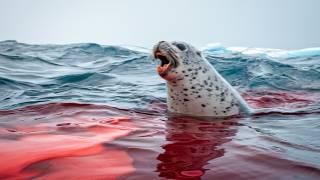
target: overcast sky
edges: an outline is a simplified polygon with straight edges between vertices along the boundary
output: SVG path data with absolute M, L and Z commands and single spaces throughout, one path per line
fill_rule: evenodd
M 201 47 L 209 43 L 219 42 L 227 46 L 240 46 L 259 47 L 291 49 L 313 47 L 320 47 L 320 0 L 0 0 L 0 40 L 6 40 L 10 39 L 30 43 L 57 43 L 62 44 L 66 43 L 93 42 L 102 44 L 133 45 L 149 47 L 160 40 L 182 40 Z

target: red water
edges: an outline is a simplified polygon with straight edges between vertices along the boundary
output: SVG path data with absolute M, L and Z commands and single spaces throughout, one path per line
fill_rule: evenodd
M 5 111 L 1 111 L 0 144 L 0 179 L 27 179 L 37 177 L 41 177 L 41 179 L 59 179 L 64 178 L 81 179 L 97 179 L 106 177 L 113 179 L 120 175 L 133 171 L 132 158 L 123 150 L 109 147 L 105 144 L 113 140 L 127 135 L 136 129 L 128 114 L 121 113 L 122 116 L 117 116 L 119 112 L 115 109 L 104 106 L 87 105 L 71 103 L 58 103 L 54 104 L 50 104 L 31 106 L 15 110 Z
M 278 107 L 290 109 L 304 108 L 309 105 L 320 102 L 320 97 L 319 93 L 315 93 L 295 92 L 289 92 L 291 93 L 286 92 L 270 91 L 271 90 L 265 91 L 261 90 L 259 91 L 246 91 L 248 92 L 242 94 L 246 100 L 252 107 L 257 108 L 276 108 Z
M 186 117 L 166 117 L 165 112 L 165 105 L 161 103 L 154 103 L 146 110 L 137 110 L 119 109 L 107 106 L 71 103 L 51 103 L 47 104 L 30 106 L 13 110 L 0 110 L 0 179 L 156 179 L 216 179 L 220 178 L 231 179 L 315 179 L 320 177 L 320 167 L 303 162 L 298 162 L 269 149 L 268 146 L 256 146 L 257 142 L 271 143 L 263 136 L 241 123 L 244 118 L 237 118 L 207 121 Z M 247 92 L 245 98 L 256 107 L 302 107 L 316 102 L 317 98 L 303 95 L 271 92 Z M 317 148 L 309 151 L 319 152 Z

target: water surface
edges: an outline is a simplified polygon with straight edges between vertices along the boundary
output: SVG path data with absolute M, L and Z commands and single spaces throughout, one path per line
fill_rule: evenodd
M 203 120 L 187 117 L 170 117 L 166 112 L 166 95 L 165 82 L 154 72 L 157 62 L 153 62 L 149 54 L 149 49 L 136 47 L 105 46 L 93 43 L 61 45 L 32 45 L 9 41 L 2 41 L 0 48 L 0 179 L 7 179 L 192 179 L 214 179 L 218 178 L 239 179 L 318 179 L 320 175 L 320 80 L 320 48 L 305 49 L 291 51 L 268 49 L 233 47 L 224 47 L 220 45 L 213 45 L 203 48 L 203 53 L 214 66 L 245 98 L 253 108 L 269 108 L 287 113 L 264 113 L 253 116 Z

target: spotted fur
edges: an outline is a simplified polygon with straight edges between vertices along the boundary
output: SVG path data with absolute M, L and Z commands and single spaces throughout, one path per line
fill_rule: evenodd
M 243 112 L 248 112 L 249 108 L 247 104 L 237 91 L 236 91 L 194 47 L 184 42 L 160 42 L 155 47 L 155 49 L 162 52 L 170 55 L 178 65 L 171 69 L 169 73 L 175 73 L 178 77 L 173 80 L 167 81 L 167 89 L 168 93 L 167 100 L 168 109 L 170 112 L 195 116 L 225 117 L 239 114 Z M 182 44 L 187 48 L 185 50 L 181 50 L 175 45 Z

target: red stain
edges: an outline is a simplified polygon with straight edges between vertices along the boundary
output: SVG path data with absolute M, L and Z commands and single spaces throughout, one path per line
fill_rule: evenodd
M 269 167 L 275 175 L 279 174 L 285 178 L 284 172 L 289 173 L 290 168 L 286 168 L 287 165 L 296 170 L 305 174 L 309 171 L 290 161 L 277 160 L 278 165 L 273 163 L 274 156 L 269 155 L 258 160 L 255 159 L 259 152 L 250 152 L 246 149 L 240 152 L 246 155 L 254 163 L 249 163 L 237 154 L 244 146 L 232 143 L 240 125 L 237 119 L 233 119 L 217 121 L 201 121 L 186 117 L 165 118 L 165 102 L 153 102 L 149 109 L 132 111 L 118 109 L 113 107 L 71 103 L 56 103 L 37 105 L 11 110 L 0 110 L 0 179 L 113 179 L 131 177 L 139 179 L 157 179 L 161 178 L 174 179 L 197 179 L 209 177 L 219 177 L 227 179 L 233 177 L 232 173 L 237 174 L 241 178 L 241 167 L 252 168 L 252 177 L 256 178 L 267 170 L 259 162 L 268 162 Z M 320 99 L 320 95 L 315 93 L 302 93 L 263 91 L 250 91 L 243 94 L 251 106 L 258 108 L 269 107 L 300 108 L 317 103 Z M 125 145 L 131 148 L 110 146 L 114 140 L 128 138 Z M 231 170 L 221 169 L 226 164 L 236 167 Z M 243 177 L 251 177 L 248 171 L 243 171 Z M 254 172 L 256 164 L 261 166 L 258 173 Z
M 130 117 L 114 117 L 116 116 L 104 117 L 110 109 L 104 106 L 105 112 L 101 106 L 88 106 L 73 104 L 49 104 L 43 106 L 39 105 L 11 111 L 0 111 L 0 118 L 1 122 L 5 122 L 0 128 L 0 179 L 27 179 L 37 177 L 41 177 L 41 179 L 77 179 L 81 178 L 88 179 L 114 179 L 119 176 L 133 171 L 132 160 L 125 151 L 118 149 L 111 149 L 104 145 L 113 140 L 127 135 L 135 129 Z M 43 116 L 42 120 L 34 120 L 39 115 Z M 95 117 L 89 112 L 96 110 Z M 11 121 L 3 121 L 15 117 Z M 109 123 L 101 124 L 102 120 Z M 28 116 L 35 117 L 29 119 Z M 50 119 L 49 121 L 44 119 Z
M 200 177 L 204 174 L 203 171 L 197 170 L 192 170 L 188 171 L 182 171 L 181 174 L 188 177 Z
M 252 90 L 244 93 L 242 95 L 250 105 L 254 108 L 275 108 L 279 107 L 291 109 L 294 108 L 303 108 L 309 105 L 317 103 L 320 101 L 320 95 L 319 93 L 301 92 L 282 92 L 267 90 Z
M 133 161 L 128 155 L 125 151 L 121 151 L 117 149 L 111 149 L 105 148 L 104 151 L 98 154 L 94 154 L 89 156 L 72 156 L 64 158 L 53 159 L 48 161 L 52 167 L 50 168 L 50 172 L 42 176 L 41 179 L 64 179 L 68 176 L 68 179 L 116 179 L 121 175 L 134 171 L 132 164 Z
M 231 141 L 231 137 L 235 136 L 238 124 L 236 119 L 228 119 L 226 124 L 222 121 L 217 121 L 217 119 L 212 119 L 212 121 L 200 121 L 192 118 L 184 117 L 174 117 L 165 122 L 167 130 L 166 135 L 167 144 L 163 145 L 164 153 L 159 154 L 157 158 L 160 162 L 157 167 L 157 171 L 159 172 L 159 176 L 168 179 L 198 179 L 205 174 L 206 169 L 204 166 L 211 160 L 219 158 L 224 156 L 225 150 L 219 147 L 225 143 Z

